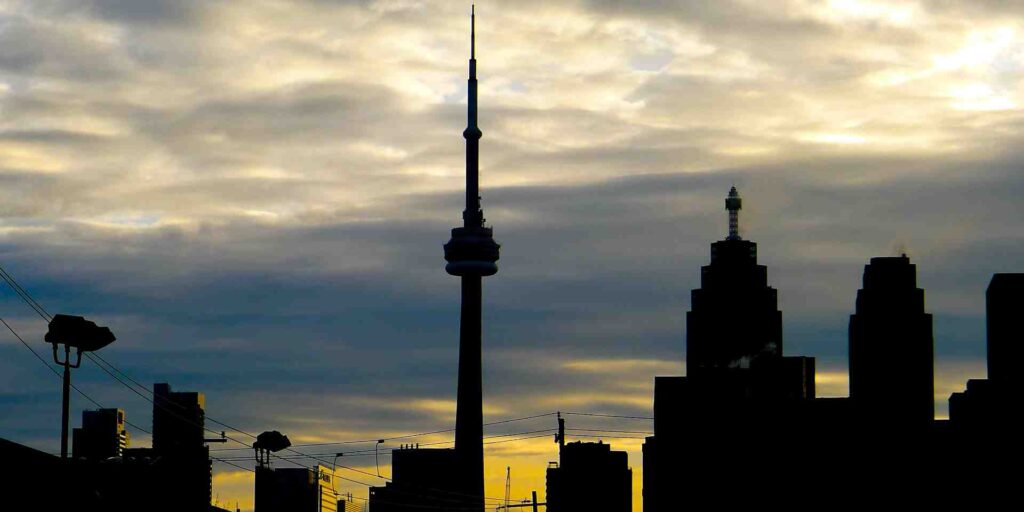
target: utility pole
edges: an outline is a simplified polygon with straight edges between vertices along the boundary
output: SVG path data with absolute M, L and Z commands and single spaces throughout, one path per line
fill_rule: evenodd
M 560 412 L 557 412 L 558 428 L 558 432 L 555 440 L 559 446 L 559 457 L 561 460 L 562 449 L 563 451 L 565 440 L 565 419 L 562 417 Z

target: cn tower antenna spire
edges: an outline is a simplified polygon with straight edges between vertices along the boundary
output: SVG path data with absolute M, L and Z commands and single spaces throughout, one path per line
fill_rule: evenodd
M 482 133 L 478 126 L 477 105 L 477 84 L 475 50 L 475 4 L 471 11 L 471 54 L 469 62 L 469 75 L 467 87 L 467 126 L 463 134 L 467 143 L 466 150 L 466 208 L 463 214 L 465 227 L 481 227 L 485 224 L 480 204 L 479 187 L 479 143 Z

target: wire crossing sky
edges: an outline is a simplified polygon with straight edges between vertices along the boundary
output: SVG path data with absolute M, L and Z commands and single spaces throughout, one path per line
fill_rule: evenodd
M 499 228 L 501 272 L 487 281 L 484 297 L 484 421 L 568 411 L 650 418 L 653 376 L 684 373 L 685 314 L 712 242 L 729 234 L 722 198 L 733 184 L 744 193 L 740 237 L 757 242 L 772 287 L 778 289 L 786 353 L 817 357 L 819 395 L 846 395 L 847 327 L 867 259 L 906 252 L 916 264 L 935 332 L 937 412 L 968 377 L 984 377 L 984 290 L 993 272 L 1022 272 L 1024 48 L 1024 7 L 1014 2 L 951 0 L 745 0 L 693 1 L 477 1 L 476 52 L 479 79 L 480 173 L 488 221 Z M 280 429 L 298 445 L 391 437 L 453 428 L 458 338 L 458 284 L 443 272 L 442 246 L 463 207 L 468 3 L 406 0 L 86 0 L 0 0 L 0 263 L 50 312 L 83 315 L 112 327 L 120 339 L 102 357 L 145 387 L 157 382 L 206 393 L 209 416 L 249 432 Z M 14 336 L 0 338 L 0 435 L 50 452 L 58 445 L 60 388 Z M 512 497 L 543 489 L 543 469 L 556 452 L 550 437 L 487 445 L 487 495 L 504 495 L 504 466 L 513 466 Z M 146 428 L 153 406 L 89 361 L 75 376 L 75 385 L 104 405 L 125 407 L 129 421 Z M 0 314 L 29 344 L 40 349 L 45 325 L 13 291 L 4 290 Z M 251 474 L 218 464 L 214 490 L 222 502 L 251 507 Z M 646 431 L 643 419 L 568 415 L 568 428 Z M 487 436 L 554 428 L 546 416 L 529 423 L 488 427 Z M 605 438 L 629 453 L 639 494 L 640 440 Z M 360 457 L 350 466 L 377 474 L 371 457 Z M 75 397 L 71 417 L 92 404 Z M 442 432 L 412 442 L 450 441 Z M 148 445 L 148 435 L 132 433 L 134 446 Z

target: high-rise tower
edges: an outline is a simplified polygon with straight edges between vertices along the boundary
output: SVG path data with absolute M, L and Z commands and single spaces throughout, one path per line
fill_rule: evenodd
M 741 198 L 733 186 L 724 202 L 729 213 L 729 231 L 726 239 L 711 244 L 711 263 L 701 268 L 701 288 L 693 290 L 691 296 L 691 311 L 687 313 L 687 375 L 700 378 L 702 374 L 715 373 L 723 370 L 747 368 L 764 357 L 771 359 L 782 357 L 782 318 L 777 306 L 777 291 L 767 284 L 767 268 L 757 264 L 757 243 L 740 239 L 738 225 L 738 211 L 741 207 Z
M 868 419 L 883 418 L 895 425 L 926 426 L 934 419 L 933 347 L 932 316 L 925 312 L 924 290 L 917 287 L 915 267 L 905 255 L 897 257 L 872 257 L 863 274 L 863 287 L 857 294 L 855 314 L 850 317 L 849 334 L 850 398 Z
M 484 482 L 483 472 L 482 361 L 482 330 L 481 319 L 482 277 L 496 274 L 500 246 L 493 239 L 493 230 L 485 225 L 479 194 L 479 141 L 482 135 L 477 123 L 477 88 L 475 46 L 475 9 L 471 16 L 471 54 L 469 62 L 468 97 L 468 123 L 463 135 L 466 140 L 466 205 L 463 215 L 464 226 L 452 228 L 450 241 L 444 245 L 447 273 L 461 278 L 461 315 L 455 447 L 466 494 L 481 497 L 471 505 L 478 510 L 483 510 Z
M 757 263 L 757 243 L 741 239 L 737 216 L 742 204 L 738 191 L 733 186 L 724 200 L 729 219 L 727 237 L 711 244 L 711 262 L 701 268 L 701 286 L 691 293 L 691 308 L 686 317 L 686 376 L 657 376 L 654 387 L 654 435 L 646 438 L 643 449 L 643 505 L 646 512 L 679 511 L 681 494 L 690 508 L 721 508 L 723 498 L 753 505 L 783 489 L 793 489 L 794 483 L 808 473 L 804 464 L 807 441 L 798 434 L 806 431 L 801 420 L 815 397 L 815 360 L 811 357 L 788 357 L 783 355 L 782 334 L 782 314 L 778 307 L 776 290 L 767 284 L 767 267 Z
M 1024 414 L 1018 406 L 1020 393 L 1024 385 L 1019 366 L 1024 350 L 1021 343 L 1024 339 L 1021 334 L 1020 308 L 1021 296 L 1024 292 L 1024 273 L 998 273 L 993 276 L 986 292 L 988 379 L 969 379 L 963 392 L 953 393 L 949 400 L 950 423 L 970 437 L 966 445 L 977 451 L 980 445 L 992 442 L 988 449 L 996 450 L 1007 458 L 1007 449 L 1011 443 L 1005 443 L 1004 439 L 1015 439 Z
M 1020 362 L 1024 356 L 1024 338 L 1021 334 L 1020 305 L 1021 297 L 1024 292 L 1024 273 L 1001 273 L 994 275 L 986 292 L 987 330 L 987 348 L 988 376 L 990 380 L 1020 386 Z

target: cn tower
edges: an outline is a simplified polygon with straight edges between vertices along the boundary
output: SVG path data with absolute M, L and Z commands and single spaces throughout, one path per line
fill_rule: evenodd
M 447 273 L 461 278 L 461 311 L 455 451 L 460 463 L 460 476 L 464 484 L 464 494 L 475 497 L 470 499 L 472 509 L 483 511 L 484 505 L 482 382 L 482 326 L 481 317 L 482 277 L 496 274 L 500 246 L 494 241 L 492 229 L 485 226 L 479 193 L 479 143 L 482 133 L 477 125 L 477 89 L 475 47 L 475 7 L 471 16 L 471 54 L 469 62 L 468 97 L 468 122 L 463 134 L 466 141 L 466 205 L 463 214 L 463 226 L 451 229 L 451 238 L 444 246 Z

